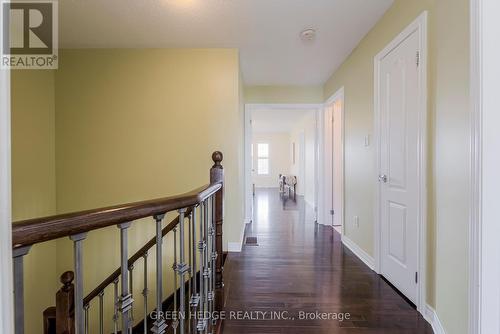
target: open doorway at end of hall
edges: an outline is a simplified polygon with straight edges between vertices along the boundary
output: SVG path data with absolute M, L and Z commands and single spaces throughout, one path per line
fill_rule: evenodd
M 251 222 L 253 217 L 254 201 L 254 193 L 260 189 L 272 190 L 282 199 L 284 204 L 288 201 L 292 204 L 299 202 L 305 203 L 306 222 L 315 222 L 317 218 L 318 180 L 318 116 L 324 105 L 268 105 L 252 104 L 245 107 L 245 147 L 246 221 Z

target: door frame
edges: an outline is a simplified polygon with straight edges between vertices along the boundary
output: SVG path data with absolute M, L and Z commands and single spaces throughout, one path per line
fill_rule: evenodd
M 324 153 L 326 148 L 325 139 L 326 134 L 324 133 L 326 121 L 325 115 L 326 113 L 326 108 L 334 103 L 338 100 L 342 100 L 341 109 L 341 125 L 342 131 L 341 138 L 342 142 L 341 149 L 341 170 L 342 180 L 340 185 L 341 205 L 339 215 L 339 219 L 341 223 L 342 236 L 345 236 L 345 219 L 344 215 L 345 185 L 345 90 L 343 85 L 333 95 L 328 98 L 318 116 L 318 123 L 319 153 L 319 175 L 321 175 L 321 180 L 326 180 L 325 159 Z M 319 189 L 320 199 L 318 205 L 318 223 L 328 226 L 332 226 L 331 224 L 327 224 L 328 217 L 326 206 L 326 187 L 325 182 L 319 182 Z
M 497 239 L 500 232 L 498 202 L 498 190 L 500 186 L 500 178 L 497 172 L 500 167 L 500 159 L 498 159 L 498 148 L 500 137 L 497 127 L 500 122 L 498 111 L 498 87 L 500 83 L 500 65 L 498 61 L 500 50 L 498 43 L 500 4 L 497 0 L 470 0 L 470 12 L 471 78 L 470 82 L 471 96 L 471 143 L 470 147 L 471 159 L 470 177 L 471 195 L 470 199 L 471 205 L 469 224 L 469 332 L 473 334 L 500 333 L 500 321 L 491 321 L 498 318 L 500 311 L 500 288 L 497 283 L 500 278 L 500 246 Z
M 296 147 L 295 153 L 297 150 L 297 145 L 299 150 L 298 159 L 298 173 L 299 180 L 302 179 L 301 187 L 297 187 L 297 195 L 301 195 L 305 197 L 306 194 L 304 184 L 305 186 L 306 173 L 305 169 L 306 164 L 305 147 L 306 146 L 305 139 L 305 131 L 301 129 L 297 134 L 298 141 L 295 143 Z M 315 202 L 312 207 L 316 206 Z M 315 145 L 316 147 L 316 142 Z M 297 159 L 297 154 L 296 157 Z M 316 170 L 316 166 L 315 167 Z
M 419 145 L 418 168 L 418 197 L 419 201 L 418 210 L 418 240 L 417 261 L 418 275 L 416 307 L 419 312 L 424 314 L 426 306 L 426 278 L 427 272 L 426 268 L 427 240 L 427 166 L 428 156 L 427 147 L 428 139 L 427 120 L 428 116 L 427 95 L 427 11 L 425 11 L 406 28 L 379 53 L 374 59 L 374 134 L 376 167 L 374 177 L 374 192 L 375 196 L 374 217 L 374 269 L 379 275 L 381 271 L 380 267 L 381 259 L 381 235 L 380 184 L 378 177 L 380 173 L 381 163 L 380 158 L 381 148 L 380 101 L 379 97 L 380 91 L 379 83 L 380 77 L 380 65 L 383 59 L 387 55 L 413 33 L 417 31 L 419 37 L 420 57 L 418 71 L 420 79 L 419 93 L 419 108 L 420 118 L 418 126 L 418 141 Z
M 5 333 L 14 333 L 13 314 L 13 292 L 12 252 L 11 229 L 12 225 L 11 214 L 11 130 L 10 81 L 10 71 L 7 69 L 0 69 L 0 267 L 3 274 L 0 280 L 0 307 L 0 332 Z M 0 45 L 3 45 L 3 25 L 0 25 Z M 3 17 L 3 6 L 0 6 L 0 17 Z
M 251 155 L 252 133 L 251 128 L 252 112 L 259 110 L 281 110 L 285 109 L 292 110 L 316 110 L 316 124 L 318 124 L 317 116 L 323 108 L 324 104 L 302 104 L 298 103 L 290 104 L 268 104 L 251 103 L 245 104 L 244 117 L 244 162 L 245 195 L 244 200 L 245 223 L 249 223 L 253 221 L 253 197 L 252 188 L 251 165 Z M 315 188 L 314 209 L 317 221 L 318 209 L 318 184 L 320 184 L 318 178 L 318 135 L 318 127 L 316 126 L 315 151 Z

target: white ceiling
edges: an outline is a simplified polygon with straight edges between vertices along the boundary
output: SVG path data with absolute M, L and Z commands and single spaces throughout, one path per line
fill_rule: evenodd
M 391 5 L 394 0 L 104 0 L 59 0 L 60 22 L 60 46 L 64 48 L 86 48 L 95 47 L 104 48 L 223 47 L 240 48 L 241 63 L 245 85 L 316 85 L 323 84 Z M 298 35 L 305 27 L 318 30 L 315 42 L 302 42 Z
M 314 110 L 284 109 L 259 109 L 259 110 L 252 111 L 251 121 L 252 119 L 252 131 L 256 133 L 290 133 L 305 116 L 310 113 L 314 113 Z

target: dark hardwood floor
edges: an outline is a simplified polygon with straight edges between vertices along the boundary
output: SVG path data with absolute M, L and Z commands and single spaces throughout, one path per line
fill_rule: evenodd
M 254 222 L 247 226 L 247 237 L 257 237 L 249 245 L 245 245 L 241 253 L 230 253 L 226 261 L 224 276 L 226 291 L 226 319 L 223 323 L 223 333 L 253 333 L 257 334 L 276 333 L 280 334 L 317 333 L 432 333 L 432 329 L 418 313 L 383 280 L 341 244 L 340 235 L 331 228 L 317 225 L 308 217 L 302 197 L 297 197 L 297 202 L 281 200 L 277 189 L 258 189 L 255 198 L 256 209 Z M 330 320 L 312 319 L 300 319 L 301 311 L 330 313 Z M 350 313 L 349 320 L 339 321 L 333 319 L 337 313 Z M 275 319 L 279 315 L 286 319 Z M 265 314 L 256 312 L 270 312 Z

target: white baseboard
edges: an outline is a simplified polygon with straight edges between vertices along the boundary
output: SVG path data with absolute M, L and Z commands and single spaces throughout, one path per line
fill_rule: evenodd
M 350 239 L 344 235 L 342 237 L 342 243 L 349 249 L 362 261 L 372 270 L 374 270 L 374 259 Z M 424 310 L 422 314 L 424 318 L 432 327 L 434 334 L 447 334 L 441 322 L 440 321 L 436 312 L 432 307 L 426 304 Z
M 432 327 L 434 333 L 437 334 L 446 334 L 445 330 L 440 321 L 435 310 L 430 306 L 426 304 L 423 316 L 429 323 Z
M 345 235 L 342 235 L 342 243 L 349 249 L 361 260 L 372 270 L 374 270 L 374 260 L 372 256 L 371 256 L 362 249 L 355 243 Z

